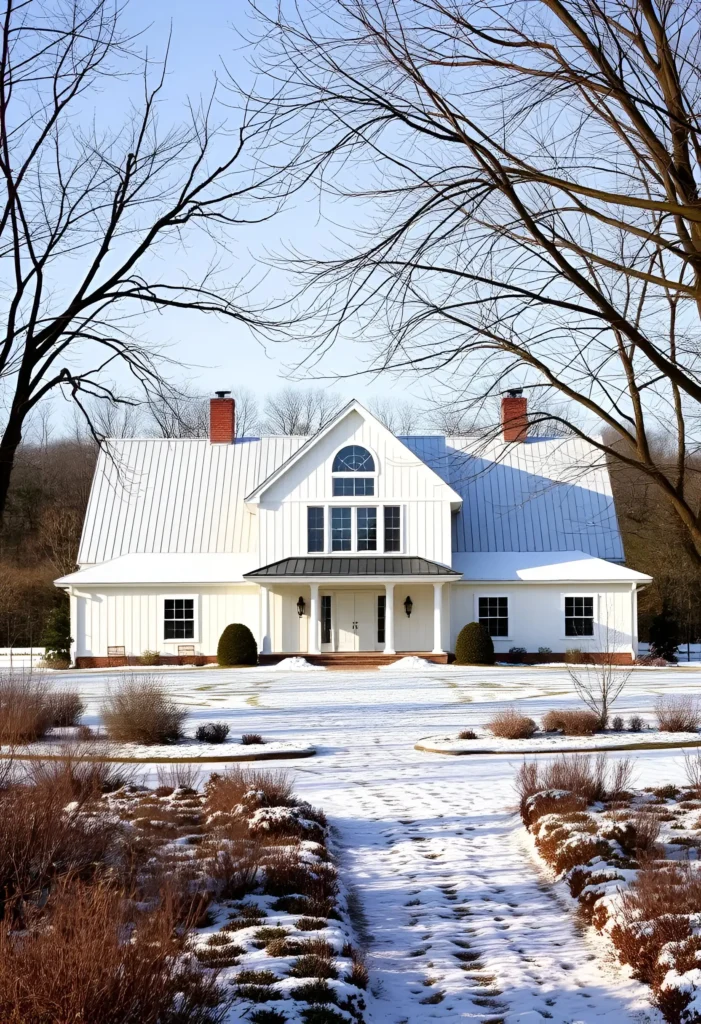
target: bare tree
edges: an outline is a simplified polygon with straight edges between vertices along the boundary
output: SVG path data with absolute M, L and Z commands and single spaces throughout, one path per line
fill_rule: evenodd
M 182 386 L 152 397 L 149 401 L 148 410 L 154 435 L 167 438 L 206 438 L 209 434 L 209 396 L 190 392 Z M 258 427 L 258 405 L 255 395 L 247 388 L 239 388 L 231 392 L 236 404 L 235 427 L 237 437 L 249 436 L 255 433 Z
M 164 391 L 165 353 L 144 338 L 138 329 L 148 311 L 189 310 L 218 315 L 257 328 L 262 318 L 247 303 L 245 291 L 225 280 L 226 269 L 220 260 L 237 227 L 274 215 L 292 182 L 283 168 L 270 168 L 260 158 L 274 119 L 272 109 L 245 103 L 234 132 L 214 90 L 208 100 L 188 103 L 182 124 L 163 125 L 159 109 L 166 69 L 135 52 L 135 42 L 121 30 L 121 5 L 102 0 L 9 0 L 0 16 L 0 270 L 3 331 L 0 335 L 0 377 L 6 414 L 0 444 L 0 516 L 4 510 L 10 476 L 27 417 L 43 398 L 60 389 L 77 403 L 97 440 L 101 426 L 92 419 L 90 398 L 115 403 L 137 400 L 115 386 L 114 377 L 126 378 L 142 397 Z M 126 94 L 124 124 L 100 126 L 99 97 L 106 87 L 114 90 L 137 74 L 143 83 L 140 105 Z M 203 268 L 179 269 L 176 255 L 186 255 L 197 234 L 204 247 Z M 86 106 L 94 98 L 95 115 Z
M 517 385 L 545 398 L 530 420 L 535 434 L 544 420 L 588 440 L 604 459 L 615 460 L 644 472 L 672 507 L 701 563 L 701 504 L 690 483 L 689 453 L 700 445 L 701 175 L 701 42 L 697 6 L 682 0 L 535 0 L 525 5 L 502 5 L 493 0 L 323 0 L 309 7 L 282 0 L 260 46 L 260 63 L 285 96 L 289 111 L 311 132 L 321 188 L 331 196 L 335 224 L 348 197 L 354 231 L 352 246 L 318 258 L 297 254 L 297 265 L 320 320 L 312 339 L 315 356 L 336 342 L 344 325 L 363 330 L 378 350 L 371 372 L 434 374 L 444 378 L 465 407 Z M 579 408 L 582 416 L 551 412 L 553 395 Z M 358 209 L 370 211 L 364 230 L 356 226 Z
M 423 411 L 417 403 L 402 399 L 376 396 L 368 401 L 368 408 L 383 424 L 389 430 L 396 435 L 409 435 L 418 431 L 422 425 Z
M 268 433 L 305 436 L 316 434 L 338 411 L 344 402 L 336 395 L 323 389 L 286 387 L 265 400 L 263 427 Z

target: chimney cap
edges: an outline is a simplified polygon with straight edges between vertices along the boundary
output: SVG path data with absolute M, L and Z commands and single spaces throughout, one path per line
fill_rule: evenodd
M 231 391 L 227 391 L 221 390 L 223 391 L 215 391 L 215 393 L 216 397 L 222 399 L 231 394 Z
M 522 396 L 523 392 L 523 388 L 521 387 L 514 388 L 508 389 L 507 393 L 509 397 L 517 398 Z

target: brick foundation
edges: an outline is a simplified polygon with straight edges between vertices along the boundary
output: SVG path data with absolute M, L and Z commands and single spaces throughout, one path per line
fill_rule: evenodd
M 78 656 L 76 660 L 76 667 L 80 669 L 87 668 L 111 668 L 129 666 L 145 668 L 139 656 L 115 657 L 108 657 Z M 202 666 L 206 664 L 217 664 L 216 655 L 207 656 L 203 655 L 193 656 L 160 656 L 157 665 L 185 665 Z
M 560 662 L 565 662 L 565 653 L 551 653 L 547 654 L 531 653 L 522 654 L 508 653 L 497 653 L 494 660 L 515 664 L 529 664 L 533 665 L 541 663 Z M 633 656 L 629 653 L 616 653 L 592 652 L 583 654 L 582 664 L 598 664 L 633 665 Z

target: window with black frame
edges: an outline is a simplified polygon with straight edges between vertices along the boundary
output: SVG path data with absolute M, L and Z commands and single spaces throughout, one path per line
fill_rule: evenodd
M 401 541 L 400 506 L 384 506 L 384 552 L 399 552 L 401 549 Z
M 594 636 L 594 598 L 590 596 L 565 596 L 565 637 Z
M 490 637 L 507 637 L 509 633 L 508 612 L 508 597 L 494 597 L 478 597 L 478 610 L 479 622 L 484 625 Z
M 377 601 L 377 642 L 384 644 L 385 640 L 386 612 L 386 595 L 379 595 Z
M 375 551 L 377 547 L 377 508 L 357 508 L 357 551 Z
M 194 598 L 173 598 L 164 600 L 164 640 L 191 640 L 195 638 L 194 625 Z
M 331 595 L 321 595 L 321 644 L 331 644 L 332 613 Z
M 332 508 L 331 513 L 331 546 L 333 551 L 350 551 L 352 538 L 351 513 L 351 508 Z
M 307 511 L 308 545 L 308 552 L 324 552 L 324 507 L 308 507 Z

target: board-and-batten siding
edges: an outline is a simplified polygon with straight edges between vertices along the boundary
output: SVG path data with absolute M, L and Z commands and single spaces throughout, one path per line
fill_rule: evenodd
M 307 507 L 312 504 L 332 505 L 377 506 L 384 504 L 397 504 L 403 507 L 403 550 L 447 565 L 451 561 L 451 531 L 450 492 L 440 477 L 430 470 L 412 450 L 372 422 L 354 413 L 339 423 L 324 437 L 300 457 L 296 465 L 266 489 L 261 498 L 260 513 L 260 558 L 263 565 L 285 557 L 307 553 Z M 332 472 L 333 458 L 337 450 L 347 444 L 356 444 L 368 448 L 375 456 L 377 473 L 374 497 L 333 498 Z M 377 545 L 382 549 L 381 536 Z
M 183 440 L 112 440 L 100 455 L 88 506 L 78 560 L 81 565 L 99 563 L 129 552 L 218 553 L 255 552 L 258 548 L 257 515 L 244 504 L 244 497 L 295 453 L 305 440 L 296 436 L 238 440 L 234 445 L 211 445 L 207 439 Z

